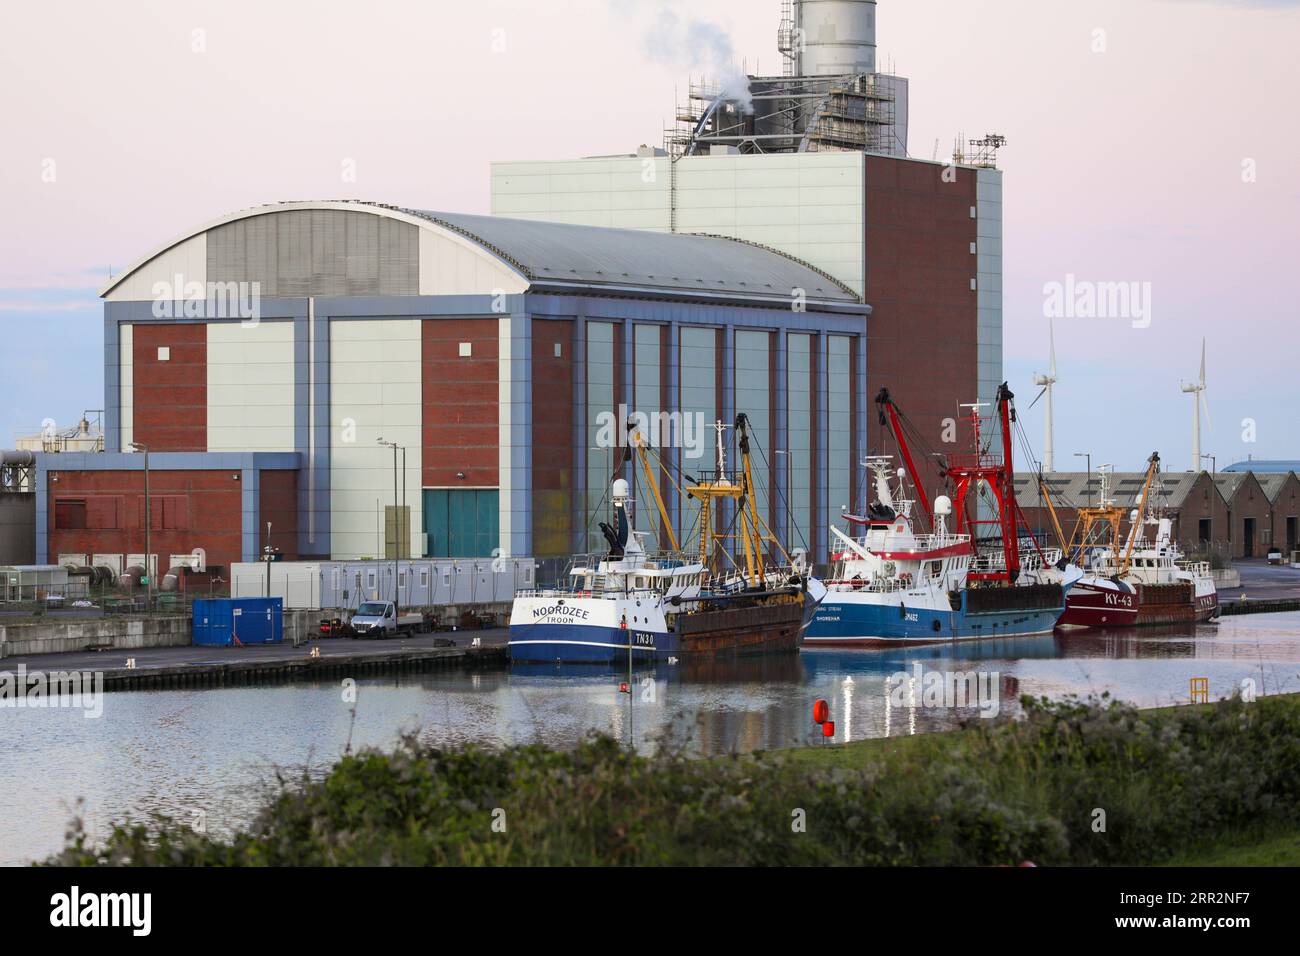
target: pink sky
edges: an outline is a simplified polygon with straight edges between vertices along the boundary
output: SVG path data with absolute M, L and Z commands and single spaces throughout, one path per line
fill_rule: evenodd
M 656 144 L 698 56 L 649 57 L 643 41 L 664 11 L 719 24 L 750 71 L 777 72 L 778 0 L 697 0 L 690 4 L 537 0 L 456 5 L 420 2 L 52 2 L 11 7 L 0 40 L 6 142 L 0 153 L 0 322 L 86 310 L 87 288 L 181 230 L 238 208 L 274 200 L 358 197 L 436 209 L 487 212 L 490 160 L 574 157 Z M 1217 0 L 879 0 L 879 60 L 911 79 L 911 151 L 925 158 L 949 155 L 956 134 L 1004 133 L 1006 371 L 1022 396 L 1033 397 L 1026 378 L 1046 349 L 1042 285 L 1071 273 L 1084 280 L 1152 282 L 1154 322 L 1145 330 L 1118 319 L 1059 324 L 1058 455 L 1111 442 L 1105 421 L 1124 415 L 1168 435 L 1166 461 L 1184 468 L 1190 412 L 1176 380 L 1194 375 L 1202 334 L 1209 339 L 1215 432 L 1203 444 L 1221 458 L 1300 456 L 1300 427 L 1291 423 L 1297 399 L 1294 279 L 1300 227 L 1300 132 L 1294 99 L 1300 91 L 1300 3 Z M 10 385 L 0 385 L 0 444 L 34 412 Z M 1115 456 L 1146 457 L 1149 436 L 1115 441 Z M 1249 415 L 1260 423 L 1256 446 L 1240 443 L 1237 422 Z M 19 341 L 38 373 L 52 356 Z M 356 161 L 357 182 L 342 182 L 342 163 Z M 1241 181 L 1246 159 L 1257 165 L 1257 182 Z M 1106 52 L 1091 50 L 1097 29 L 1105 31 Z M 70 404 L 99 404 L 97 392 Z M 55 182 L 41 179 L 53 159 Z

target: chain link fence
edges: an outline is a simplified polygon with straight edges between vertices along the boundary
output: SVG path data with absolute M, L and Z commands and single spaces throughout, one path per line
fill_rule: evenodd
M 230 597 L 228 588 L 206 588 L 183 591 L 154 591 L 151 596 L 146 588 L 125 589 L 113 586 L 89 586 L 83 581 L 72 581 L 64 585 L 30 586 L 0 589 L 0 620 L 11 619 L 57 617 L 93 617 L 115 615 L 147 616 L 152 615 L 189 615 L 193 601 L 211 598 Z

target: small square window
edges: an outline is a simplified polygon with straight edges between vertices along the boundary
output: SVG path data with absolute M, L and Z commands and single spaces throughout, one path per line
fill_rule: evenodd
M 977 246 L 976 242 L 970 242 L 970 252 L 972 255 L 977 254 Z
M 459 345 L 459 357 L 470 357 L 472 354 L 472 344 L 469 342 L 461 342 Z
M 157 361 L 170 361 L 170 348 L 166 346 L 159 346 L 157 349 Z

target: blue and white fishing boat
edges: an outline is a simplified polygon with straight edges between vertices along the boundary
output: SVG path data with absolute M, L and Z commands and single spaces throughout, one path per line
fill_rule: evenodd
M 866 461 L 874 477 L 875 502 L 866 517 L 848 516 L 866 530 L 856 538 L 831 528 L 841 547 L 832 556 L 838 568 L 805 633 L 805 646 L 878 646 L 1024 636 L 1051 632 L 1064 609 L 1066 592 L 1082 572 L 1063 563 L 1060 550 L 1040 548 L 1032 537 L 1024 541 L 1016 530 L 1016 510 L 1007 447 L 1004 461 L 996 461 L 982 449 L 969 461 L 948 461 L 945 473 L 957 484 L 958 506 L 947 495 L 936 496 L 932 507 L 919 486 L 914 486 L 932 530 L 922 534 L 914 528 L 913 501 L 908 495 L 904 468 L 893 474 L 889 456 L 875 456 Z M 983 483 L 992 488 L 999 505 L 999 518 L 982 522 L 965 514 L 966 494 Z M 884 410 L 889 410 L 903 458 L 910 463 L 910 453 L 887 392 L 882 391 Z M 1001 537 L 977 544 L 969 530 L 981 524 L 997 524 Z M 1007 410 L 1012 395 L 1004 387 L 999 397 L 1004 427 L 1010 427 Z M 978 410 L 972 411 L 976 448 L 980 450 Z
M 742 464 L 734 474 L 727 473 L 720 422 L 717 471 L 686 478 L 682 492 L 702 502 L 698 550 L 689 555 L 680 549 L 658 489 L 658 478 L 645 445 L 634 432 L 627 447 L 637 449 L 647 476 L 646 483 L 672 548 L 653 552 L 651 535 L 633 528 L 631 491 L 627 479 L 614 479 L 611 492 L 613 522 L 599 525 L 610 547 L 607 554 L 576 556 L 568 572 L 568 586 L 517 592 L 511 612 L 508 646 L 512 662 L 624 664 L 627 660 L 673 662 L 680 658 L 722 658 L 797 652 L 802 634 L 824 589 L 800 558 L 787 560 L 758 514 L 753 498 L 746 417 L 740 414 L 736 424 Z M 714 529 L 717 500 L 734 501 L 741 530 L 736 536 L 743 544 L 743 567 L 724 550 L 728 536 Z
M 569 570 L 569 587 L 517 592 L 512 610 L 509 631 L 509 650 L 512 661 L 613 663 L 627 660 L 630 645 L 633 658 L 645 660 L 669 654 L 676 648 L 665 611 L 674 602 L 690 601 L 699 595 L 704 566 L 687 563 L 675 554 L 649 554 L 644 546 L 648 534 L 632 529 L 629 482 L 621 478 L 614 480 L 611 494 L 615 525 L 600 524 L 611 546 L 608 554 L 576 556 Z

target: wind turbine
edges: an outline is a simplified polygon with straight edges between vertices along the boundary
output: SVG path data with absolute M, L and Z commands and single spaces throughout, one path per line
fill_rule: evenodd
M 1045 414 L 1044 467 L 1045 472 L 1054 472 L 1053 398 L 1052 393 L 1053 385 L 1058 381 L 1054 343 L 1054 328 L 1049 318 L 1050 368 L 1048 375 L 1035 375 L 1033 379 L 1034 384 L 1043 388 L 1030 407 L 1037 403 L 1038 399 L 1046 396 Z
M 1200 369 L 1198 382 L 1192 383 L 1180 383 L 1181 391 L 1193 395 L 1193 441 L 1192 450 L 1193 466 L 1192 471 L 1199 472 L 1201 468 L 1200 411 L 1204 404 L 1207 426 L 1212 429 L 1208 404 L 1205 398 L 1206 384 L 1206 343 L 1203 337 Z

